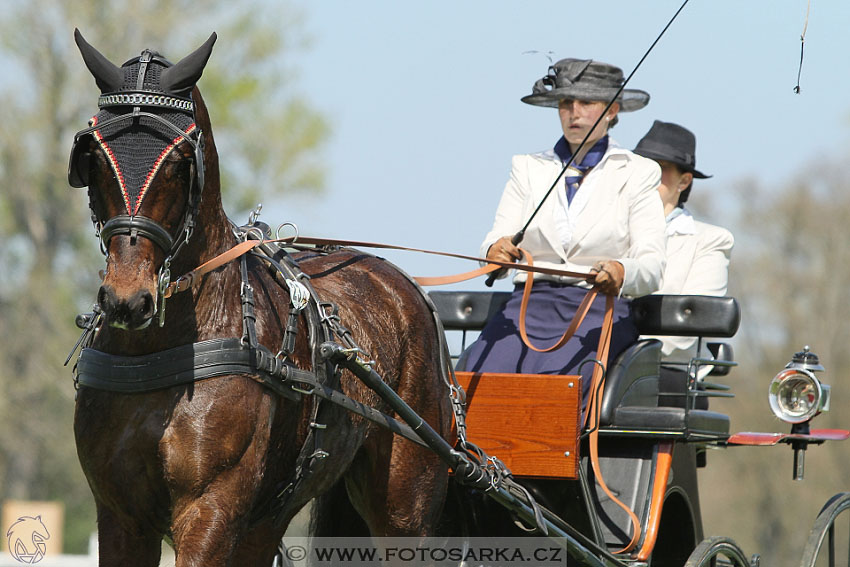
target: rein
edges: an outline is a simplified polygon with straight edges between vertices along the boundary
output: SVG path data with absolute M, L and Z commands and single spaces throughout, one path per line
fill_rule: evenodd
M 294 246 L 301 244 L 326 247 L 362 247 L 423 253 L 479 262 L 485 265 L 478 269 L 448 276 L 418 277 L 413 278 L 419 285 L 428 286 L 444 285 L 465 281 L 504 268 L 510 268 L 528 272 L 567 277 L 585 279 L 589 273 L 554 269 L 536 266 L 518 264 L 453 253 L 371 242 L 298 236 L 279 239 L 261 240 L 247 240 L 236 245 L 229 250 L 215 257 L 171 282 L 164 291 L 166 298 L 190 288 L 196 279 L 234 260 L 257 246 L 272 244 L 287 244 Z

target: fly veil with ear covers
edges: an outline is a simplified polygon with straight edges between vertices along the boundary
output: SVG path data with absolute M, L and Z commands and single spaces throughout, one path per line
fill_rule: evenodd
M 110 163 L 121 190 L 127 213 L 108 219 L 94 218 L 104 244 L 108 248 L 109 239 L 116 234 L 147 237 L 163 249 L 169 262 L 191 233 L 204 182 L 203 155 L 203 133 L 196 127 L 191 92 L 202 73 L 216 39 L 215 33 L 198 49 L 174 65 L 152 50 L 144 50 L 141 55 L 128 61 L 119 69 L 93 47 L 75 29 L 75 39 L 86 65 L 94 77 L 101 92 L 98 102 L 99 112 L 90 120 L 90 126 L 76 134 L 70 157 L 68 180 L 73 187 L 83 187 L 88 185 L 90 143 L 92 139 L 101 147 Z M 184 140 L 194 149 L 193 170 L 188 202 L 181 227 L 182 238 L 177 239 L 158 223 L 139 214 L 142 202 L 165 157 Z

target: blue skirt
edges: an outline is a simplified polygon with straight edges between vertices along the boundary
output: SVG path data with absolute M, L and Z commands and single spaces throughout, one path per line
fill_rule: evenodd
M 491 372 L 537 374 L 582 375 L 583 396 L 582 408 L 584 412 L 589 393 L 591 377 L 595 364 L 582 362 L 595 358 L 605 311 L 605 296 L 600 294 L 594 301 L 583 322 L 572 338 L 560 348 L 552 352 L 540 353 L 525 347 L 519 332 L 519 318 L 523 289 L 521 285 L 516 287 L 511 297 L 501 310 L 490 319 L 479 337 L 464 353 L 463 370 L 474 372 Z M 555 343 L 569 326 L 587 292 L 584 288 L 543 281 L 534 284 L 529 301 L 526 318 L 526 330 L 530 341 L 536 348 L 547 348 Z M 613 327 L 609 355 L 610 362 L 629 346 L 638 340 L 639 334 L 631 318 L 628 299 L 618 298 L 615 302 Z

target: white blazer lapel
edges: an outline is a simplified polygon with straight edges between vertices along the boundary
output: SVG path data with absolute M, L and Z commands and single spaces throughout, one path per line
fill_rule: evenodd
M 557 178 L 557 183 L 538 213 L 534 221 L 537 225 L 543 238 L 562 260 L 566 261 L 565 247 L 562 236 L 569 240 L 570 229 L 566 211 L 566 200 L 563 177 L 558 178 L 562 168 L 558 159 L 541 161 L 530 176 L 530 180 L 534 195 L 533 207 L 537 207 Z
M 624 187 L 628 179 L 628 173 L 625 160 L 617 159 L 606 159 L 589 173 L 573 200 L 573 204 L 570 208 L 569 214 L 574 220 L 571 246 L 576 246 L 594 228 L 604 212 L 612 207 L 617 196 Z M 603 171 L 606 179 L 603 185 L 597 181 L 602 177 Z

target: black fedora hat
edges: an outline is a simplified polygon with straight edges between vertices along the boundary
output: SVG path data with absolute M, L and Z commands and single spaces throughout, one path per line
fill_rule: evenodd
M 572 99 L 609 102 L 624 84 L 622 69 L 612 65 L 596 61 L 567 58 L 557 62 L 550 67 L 547 75 L 535 82 L 532 93 L 520 99 L 527 104 L 548 107 L 557 107 L 561 99 Z M 649 103 L 650 95 L 644 91 L 636 89 L 623 89 L 617 98 L 621 111 L 628 112 L 641 109 Z
M 695 178 L 708 178 L 712 176 L 701 173 L 695 167 L 695 152 L 696 140 L 694 134 L 687 129 L 677 124 L 655 120 L 651 128 L 638 143 L 633 151 L 637 154 L 655 160 L 660 160 L 672 163 L 680 167 L 683 171 L 692 173 Z

